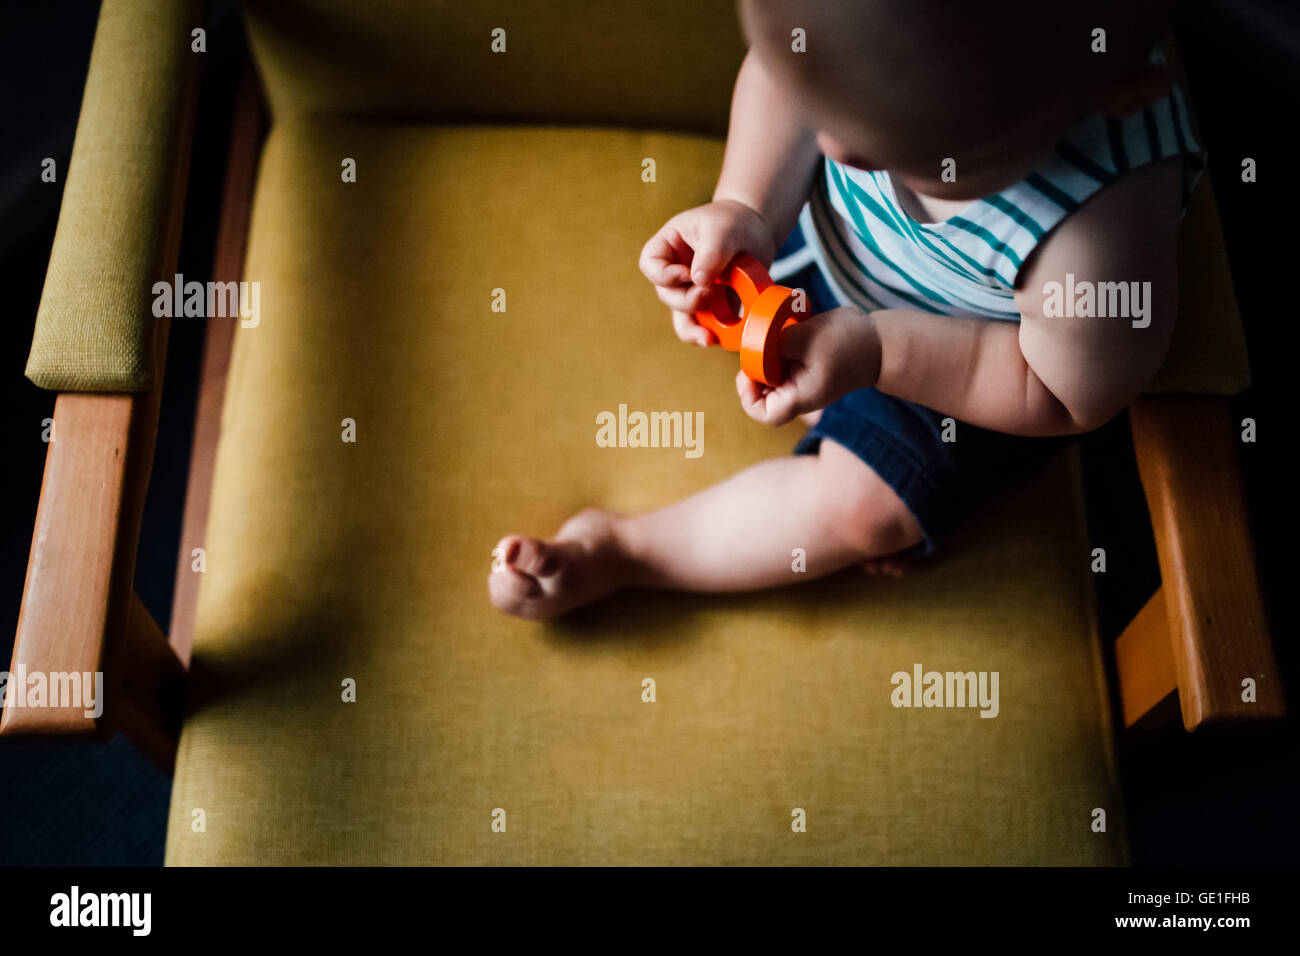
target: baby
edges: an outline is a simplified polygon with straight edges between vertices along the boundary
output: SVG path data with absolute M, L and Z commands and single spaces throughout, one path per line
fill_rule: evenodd
M 781 334 L 788 377 L 775 389 L 736 376 L 740 403 L 751 417 L 775 427 L 802 415 L 810 427 L 791 457 L 764 461 L 678 503 L 641 516 L 587 509 L 568 520 L 550 542 L 514 534 L 502 539 L 488 591 L 499 609 L 525 618 L 548 618 L 627 586 L 722 592 L 790 584 L 789 547 L 756 547 L 753 541 L 806 542 L 808 578 L 856 565 L 896 574 L 908 557 L 929 552 L 988 495 L 1035 468 L 1071 436 L 1096 428 L 1120 412 L 1157 373 L 1170 342 L 1176 310 L 1176 240 L 1179 217 L 1201 164 L 1187 108 L 1155 48 L 1170 23 L 1173 0 L 1099 0 L 1086 4 L 933 0 L 741 0 L 741 16 L 751 46 L 736 81 L 725 159 L 712 203 L 674 215 L 645 245 L 639 261 L 684 342 L 708 346 L 714 335 L 693 320 L 723 268 L 739 252 L 771 264 L 774 281 L 806 290 L 811 317 Z

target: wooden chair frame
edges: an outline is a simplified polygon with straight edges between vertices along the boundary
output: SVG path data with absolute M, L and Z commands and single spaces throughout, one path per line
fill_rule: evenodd
M 138 537 L 153 456 L 163 381 L 162 360 L 150 391 L 138 394 L 59 393 L 54 407 L 55 441 L 49 444 L 10 672 L 104 672 L 106 704 L 99 718 L 86 718 L 83 707 L 5 708 L 0 716 L 0 736 L 106 738 L 121 731 L 164 770 L 171 771 L 179 738 L 200 575 L 191 572 L 188 542 L 201 541 L 205 532 L 222 403 L 236 318 L 210 320 L 207 327 L 171 623 L 167 637 L 134 593 L 133 580 Z M 232 126 L 213 270 L 214 281 L 240 280 L 256 170 L 268 121 L 257 79 L 249 63 L 241 76 Z M 157 320 L 157 355 L 165 357 L 169 322 Z M 175 246 L 165 251 L 173 267 L 179 251 L 180 229 L 175 229 Z
M 172 614 L 167 637 L 138 600 L 132 585 L 142 509 L 151 468 L 163 377 L 160 368 L 151 391 L 141 394 L 60 393 L 55 404 L 57 440 L 49 445 L 11 667 L 44 672 L 105 671 L 107 703 L 101 718 L 85 718 L 82 707 L 4 708 L 0 735 L 94 737 L 123 732 L 161 767 L 171 770 L 179 737 L 200 576 L 191 570 L 191 552 L 204 538 L 235 319 L 208 321 Z M 1117 640 L 1115 655 L 1124 725 L 1132 726 L 1177 694 L 1185 727 L 1284 716 L 1285 708 L 1266 620 L 1226 397 L 1143 396 L 1130 407 L 1134 445 L 1152 521 L 1163 584 Z M 216 282 L 241 279 L 255 177 L 267 116 L 251 65 L 241 79 L 232 131 L 213 274 Z M 159 356 L 166 355 L 167 320 L 158 321 Z M 1242 686 L 1247 677 L 1256 682 L 1257 700 L 1243 700 Z M 1206 227 L 1220 230 L 1212 193 Z

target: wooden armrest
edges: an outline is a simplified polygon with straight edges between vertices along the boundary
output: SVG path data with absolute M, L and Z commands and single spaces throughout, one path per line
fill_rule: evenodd
M 54 440 L 49 446 L 10 672 L 104 674 L 103 714 L 87 717 L 84 706 L 15 708 L 8 693 L 0 722 L 0 735 L 63 735 L 91 737 L 123 732 L 162 768 L 171 770 L 183 715 L 187 662 L 197 596 L 197 576 L 189 572 L 189 548 L 182 547 L 170 641 L 136 597 L 132 585 L 140 523 L 152 462 L 164 372 L 160 363 L 148 392 L 129 394 L 60 393 L 54 409 Z M 257 163 L 266 120 L 256 76 L 246 64 L 237 95 L 213 274 L 220 282 L 240 279 Z M 207 499 L 217 438 L 225 364 L 229 357 L 233 322 L 210 322 L 182 539 L 200 543 L 207 516 Z M 158 319 L 153 353 L 165 356 L 169 323 Z M 167 256 L 173 265 L 178 246 L 172 245 Z
M 1131 724 L 1174 688 L 1167 685 L 1174 679 L 1185 727 L 1190 731 L 1202 725 L 1285 716 L 1283 689 L 1267 623 L 1236 447 L 1236 432 L 1227 398 L 1192 396 L 1153 396 L 1140 398 L 1130 408 L 1134 447 L 1151 516 L 1163 586 L 1120 638 L 1116 650 L 1126 724 Z M 1253 702 L 1245 686 L 1254 681 Z
M 185 669 L 133 591 L 136 548 L 153 455 L 169 324 L 152 316 L 147 292 L 157 280 L 172 278 L 178 260 L 201 58 L 191 50 L 191 28 L 204 22 L 205 0 L 156 5 L 148 0 L 105 0 L 100 12 L 75 144 L 27 370 L 33 383 L 59 392 L 15 641 L 0 734 L 102 736 L 123 730 L 156 762 L 169 767 L 180 728 Z M 83 701 L 40 700 L 39 689 L 72 674 L 84 681 L 102 681 L 103 699 L 88 717 Z
M 185 669 L 133 592 L 132 580 L 141 515 L 152 461 L 160 382 L 149 393 L 128 395 L 64 393 L 55 402 L 54 439 L 49 445 L 12 661 L 11 676 L 38 675 L 51 686 L 57 674 L 103 675 L 102 711 L 88 717 L 83 701 L 62 702 L 51 697 L 41 706 L 16 706 L 13 697 L 28 691 L 11 680 L 0 722 L 0 735 L 102 736 L 124 729 L 148 754 L 166 766 L 179 731 Z

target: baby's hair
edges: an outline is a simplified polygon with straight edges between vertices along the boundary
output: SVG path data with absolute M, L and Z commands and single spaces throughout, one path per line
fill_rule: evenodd
M 961 100 L 951 119 L 979 122 L 983 113 L 1031 108 L 1051 100 L 1083 100 L 1098 90 L 1128 81 L 1146 70 L 1150 51 L 1171 28 L 1176 0 L 1088 0 L 1087 4 L 1062 0 L 740 0 L 742 21 L 752 44 L 814 83 L 851 91 L 879 90 L 883 76 L 902 100 Z M 803 28 L 806 53 L 793 53 L 791 36 L 795 28 Z

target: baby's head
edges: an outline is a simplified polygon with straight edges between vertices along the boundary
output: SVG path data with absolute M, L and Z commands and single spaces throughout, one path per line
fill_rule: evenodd
M 1170 27 L 1175 0 L 980 0 L 741 0 L 741 16 L 754 55 L 796 95 L 827 156 L 862 169 L 886 169 L 914 191 L 938 198 L 974 200 L 1020 180 L 1041 162 L 1070 124 L 1092 111 L 1122 117 L 1166 93 L 1169 75 L 1147 61 L 1152 47 Z M 944 181 L 946 159 L 955 160 L 955 181 Z M 803 29 L 806 52 L 796 52 L 795 28 Z M 1104 30 L 1105 52 L 1094 52 L 1097 29 Z

